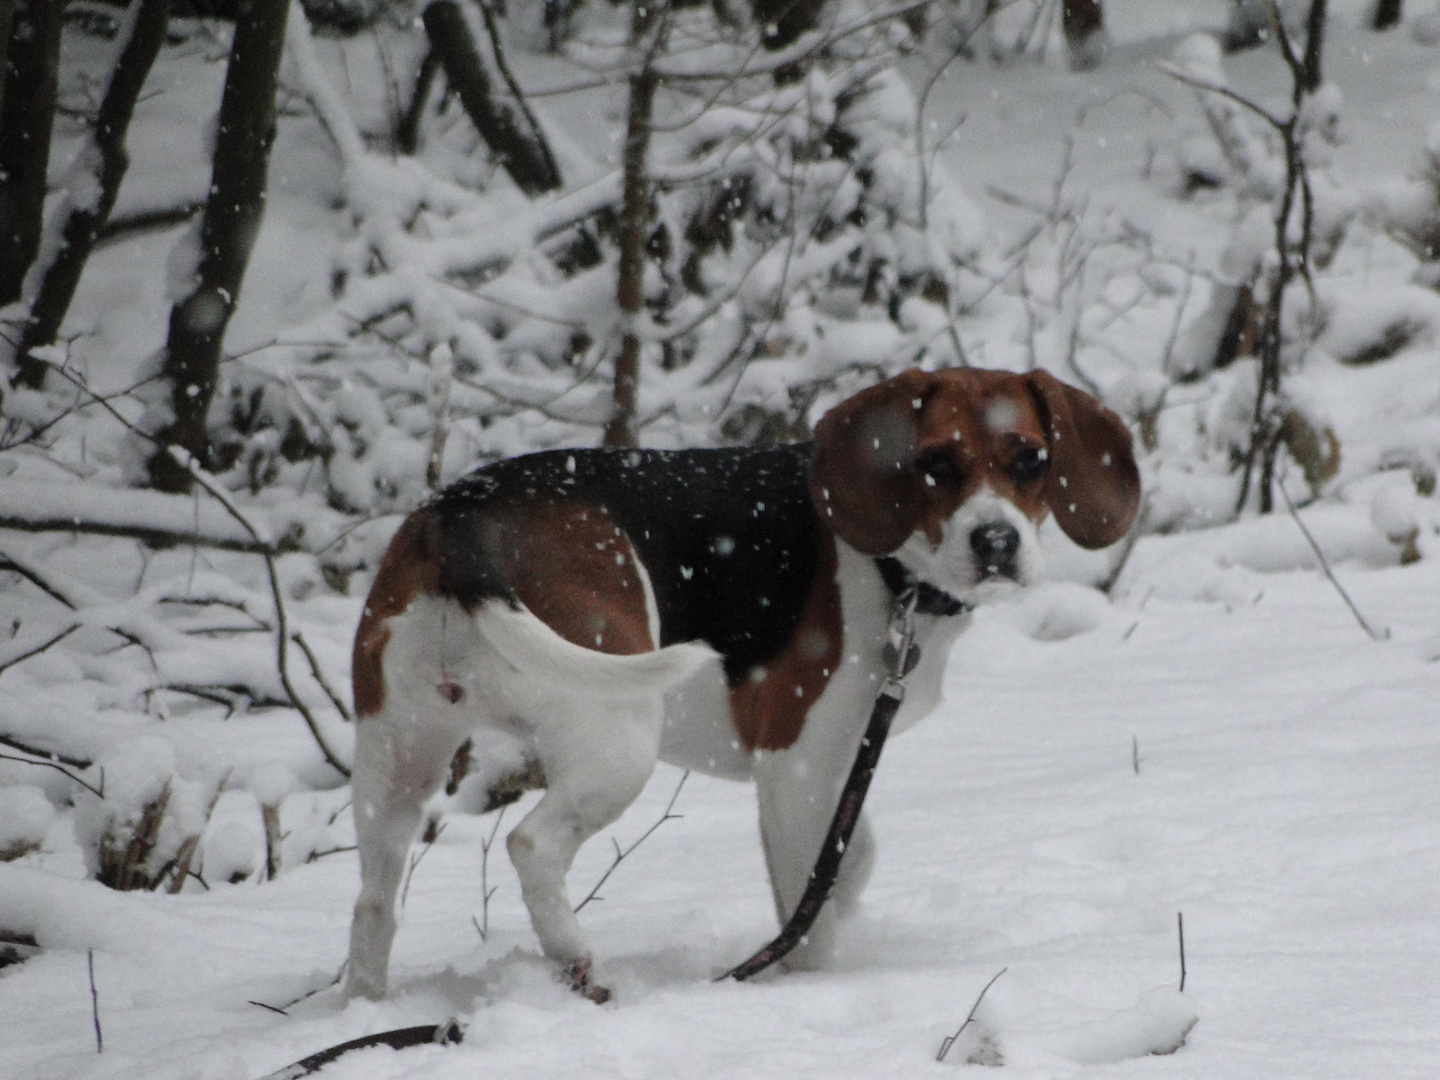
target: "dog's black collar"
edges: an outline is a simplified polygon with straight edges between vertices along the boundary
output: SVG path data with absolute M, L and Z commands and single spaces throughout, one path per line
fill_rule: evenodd
M 913 584 L 917 586 L 916 614 L 947 617 L 972 611 L 974 606 L 925 581 L 917 580 L 914 574 L 892 555 L 875 558 L 875 563 L 888 590 L 897 597 Z

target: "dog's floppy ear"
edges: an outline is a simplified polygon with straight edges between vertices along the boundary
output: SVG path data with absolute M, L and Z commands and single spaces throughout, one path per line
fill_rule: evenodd
M 1140 480 L 1132 449 L 1132 438 L 1123 421 L 1089 395 L 1063 383 L 1045 371 L 1035 371 L 1024 376 L 1044 422 L 1050 464 L 1043 497 L 1064 532 L 1076 543 L 1088 549 L 1099 549 L 1120 540 L 1130 528 L 1140 503 Z
M 887 554 L 899 548 L 917 527 L 924 500 L 913 468 L 922 406 L 934 387 L 933 377 L 912 369 L 858 393 L 827 412 L 816 427 L 814 455 L 810 472 L 810 493 L 822 520 L 857 551 L 871 556 Z

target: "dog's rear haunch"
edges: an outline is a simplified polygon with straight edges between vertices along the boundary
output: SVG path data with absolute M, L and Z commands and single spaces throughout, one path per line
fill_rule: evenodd
M 395 924 L 394 899 L 425 802 L 445 780 L 451 757 L 476 728 L 497 728 L 524 738 L 548 781 L 545 793 L 506 842 L 540 945 L 581 991 L 600 1001 L 609 995 L 567 894 L 565 876 L 580 845 L 619 816 L 641 792 L 658 761 L 757 784 L 762 839 L 777 913 L 783 923 L 801 896 L 863 731 L 878 683 L 893 591 L 914 578 L 962 603 L 930 604 L 916 616 L 922 663 L 909 677 L 898 730 L 935 707 L 949 645 L 969 620 L 961 611 L 995 592 L 1032 582 L 1042 568 L 1036 529 L 1049 513 L 1077 544 L 1098 549 L 1124 536 L 1138 508 L 1139 481 L 1126 426 L 1095 400 L 1046 374 L 957 369 L 934 373 L 906 372 L 841 402 L 820 421 L 813 444 L 756 449 L 550 451 L 499 462 L 471 473 L 414 512 L 398 530 L 378 570 L 355 639 L 353 677 L 359 731 L 353 781 L 362 882 L 352 928 L 346 995 L 384 996 Z M 833 946 L 835 920 L 853 905 L 873 865 L 874 835 L 861 818 L 831 900 L 791 962 L 805 967 L 825 961 Z

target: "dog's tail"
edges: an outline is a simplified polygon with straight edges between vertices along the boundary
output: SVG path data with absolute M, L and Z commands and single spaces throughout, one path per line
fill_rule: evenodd
M 526 608 L 515 609 L 500 601 L 491 601 L 476 622 L 483 637 L 502 659 L 520 671 L 544 674 L 563 671 L 588 693 L 602 698 L 626 698 L 667 691 L 684 682 L 717 657 L 715 650 L 700 642 L 676 644 L 645 653 L 629 655 L 608 654 L 577 645 L 559 635 Z

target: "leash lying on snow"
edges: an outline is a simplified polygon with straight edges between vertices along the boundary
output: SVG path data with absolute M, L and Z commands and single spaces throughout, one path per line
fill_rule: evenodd
M 313 1074 L 345 1054 L 362 1049 L 385 1046 L 398 1050 L 428 1044 L 458 1044 L 463 1040 L 464 1028 L 455 1017 L 440 1024 L 425 1025 L 373 1034 L 328 1048 L 265 1076 L 260 1080 L 293 1080 Z
M 837 878 L 844 852 L 848 847 L 889 730 L 906 694 L 901 681 L 919 662 L 920 650 L 913 642 L 915 612 L 938 615 L 956 615 L 968 609 L 968 605 L 927 583 L 919 582 L 894 559 L 878 559 L 877 564 L 894 597 L 885 652 L 888 673 L 880 689 L 856 757 L 804 893 L 780 935 L 748 959 L 715 980 L 747 980 L 783 958 L 798 945 L 813 925 Z

